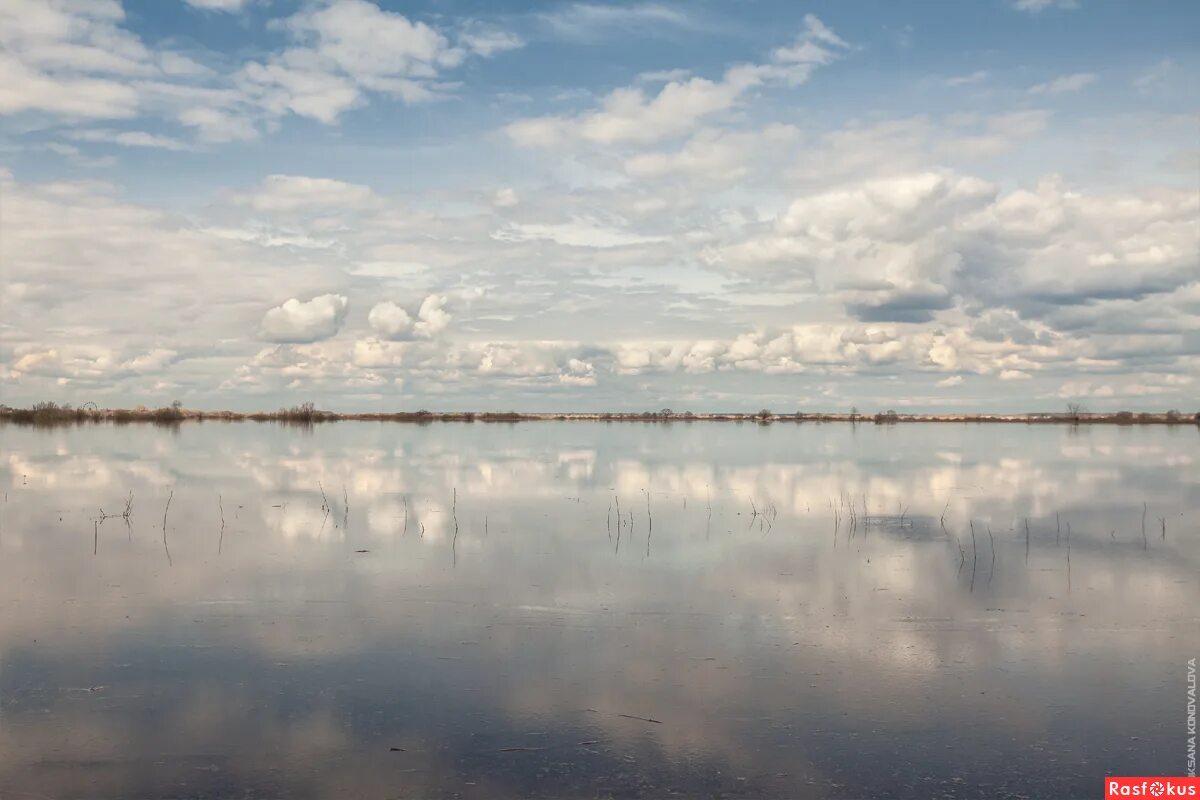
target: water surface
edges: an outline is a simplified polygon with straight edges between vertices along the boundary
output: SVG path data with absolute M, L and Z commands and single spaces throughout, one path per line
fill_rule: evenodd
M 1197 430 L 1191 428 L 958 425 L 520 423 L 516 425 L 338 423 L 306 429 L 269 424 L 209 423 L 0 430 L 0 797 L 257 797 L 1095 797 L 1103 774 L 1182 774 L 1186 660 L 1200 651 L 1200 477 Z

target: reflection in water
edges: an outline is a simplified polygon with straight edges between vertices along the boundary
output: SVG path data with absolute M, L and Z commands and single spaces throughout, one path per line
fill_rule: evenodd
M 928 425 L 886 427 L 537 423 L 497 426 L 341 423 L 305 431 L 280 426 L 205 422 L 167 432 L 144 427 L 0 428 L 0 761 L 0 790 L 60 798 L 147 796 L 433 797 L 574 796 L 1095 796 L 1102 775 L 1181 773 L 1185 749 L 1181 706 L 1187 658 L 1197 656 L 1200 481 L 1194 429 Z

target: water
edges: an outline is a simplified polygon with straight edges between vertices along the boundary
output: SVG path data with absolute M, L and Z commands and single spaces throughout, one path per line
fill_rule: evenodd
M 517 425 L 336 423 L 308 430 L 269 424 L 0 428 L 0 766 L 1 797 L 774 797 L 1096 797 L 1104 774 L 1182 774 L 1186 661 L 1200 651 L 1200 475 L 1195 428 L 1143 427 L 521 423 Z

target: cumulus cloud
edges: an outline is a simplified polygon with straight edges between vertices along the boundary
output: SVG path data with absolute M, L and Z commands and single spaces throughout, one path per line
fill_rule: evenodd
M 596 371 L 593 364 L 578 358 L 569 358 L 557 377 L 560 383 L 575 386 L 594 386 L 596 382 Z
M 445 309 L 448 297 L 434 294 L 424 298 L 414 314 L 410 314 L 407 310 L 390 300 L 376 304 L 368 314 L 368 323 L 373 332 L 382 339 L 392 341 L 404 341 L 416 339 L 430 339 L 438 335 L 448 327 L 451 317 Z
M 852 396 L 856 389 L 949 404 L 973 395 L 996 406 L 1019 395 L 1023 407 L 1061 406 L 1059 392 L 1180 405 L 1200 369 L 1200 284 L 1194 274 L 1200 203 L 1185 182 L 1193 119 L 1136 109 L 1138 87 L 1164 107 L 1180 77 L 1163 68 L 1130 89 L 1123 121 L 1028 106 L 1090 85 L 1092 72 L 1024 79 L 967 61 L 938 69 L 929 85 L 991 91 L 987 113 L 937 104 L 896 119 L 870 114 L 844 122 L 797 112 L 788 89 L 842 58 L 872 57 L 811 15 L 795 36 L 774 38 L 750 64 L 711 58 L 640 74 L 625 87 L 595 94 L 591 85 L 532 89 L 519 107 L 539 108 L 487 143 L 489 175 L 452 135 L 428 151 L 431 171 L 462 155 L 470 180 L 451 165 L 436 192 L 397 193 L 353 158 L 359 127 L 338 133 L 347 147 L 317 176 L 289 161 L 312 123 L 287 120 L 297 115 L 328 125 L 370 102 L 417 103 L 458 93 L 469 62 L 522 47 L 524 38 L 489 22 L 435 15 L 418 20 L 360 0 L 327 0 L 290 7 L 268 25 L 279 37 L 252 58 L 140 39 L 116 2 L 13 2 L 0 7 L 0 112 L 26 115 L 12 122 L 14 143 L 71 170 L 194 158 L 189 152 L 287 129 L 289 148 L 270 153 L 270 170 L 161 204 L 131 200 L 145 185 L 79 179 L 17 181 L 0 169 L 5 205 L 5 279 L 0 287 L 0 373 L 10 376 L 5 399 L 40 400 L 66 385 L 75 401 L 163 392 L 220 406 L 245 393 L 268 405 L 304 386 L 332 407 L 370 407 L 400 390 L 427 407 L 471 404 L 486 395 L 506 407 L 530 407 L 545 392 L 578 405 L 740 404 L 740 397 Z M 522 17 L 524 34 L 599 41 L 632 22 L 637 33 L 682 35 L 707 23 L 702 8 L 649 4 L 557 6 L 543 18 Z M 1109 173 L 1091 172 L 1093 141 L 1108 147 Z M 128 288 L 140 286 L 137 329 L 128 326 Z M 502 152 L 512 144 L 563 146 L 533 155 Z M 1069 158 L 1040 142 L 1078 141 Z M 57 125 L 43 137 L 25 136 L 25 125 Z M 203 275 L 182 293 L 180 275 Z
M 268 341 L 291 343 L 309 343 L 334 336 L 342 327 L 349 309 L 348 297 L 336 294 L 324 294 L 303 302 L 295 298 L 289 299 L 281 305 L 270 309 L 263 316 L 260 328 L 260 337 Z
M 841 298 L 851 313 L 864 321 L 928 321 L 963 295 L 991 302 L 1016 303 L 1030 311 L 1039 301 L 1074 302 L 1071 298 L 1130 296 L 1172 290 L 1191 281 L 1189 245 L 1197 233 L 1195 193 L 1164 191 L 1118 198 L 1088 197 L 1071 192 L 1053 178 L 1033 188 L 1000 193 L 995 185 L 974 177 L 945 172 L 928 172 L 860 182 L 796 199 L 770 223 L 750 228 L 744 240 L 706 249 L 705 257 L 714 266 L 754 276 L 758 281 L 780 283 Z M 1145 227 L 1153 220 L 1155 231 L 1149 235 Z
M 429 295 L 422 302 L 418 310 L 417 319 L 413 326 L 414 333 L 419 336 L 429 338 L 435 336 L 443 331 L 448 327 L 451 317 L 445 309 L 447 298 L 442 295 Z
M 368 317 L 368 322 L 371 328 L 379 335 L 386 339 L 393 340 L 400 340 L 412 337 L 414 323 L 412 317 L 401 307 L 390 301 L 385 301 L 374 306 L 370 311 Z

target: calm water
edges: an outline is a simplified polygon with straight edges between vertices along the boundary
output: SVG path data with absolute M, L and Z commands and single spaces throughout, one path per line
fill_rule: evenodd
M 1106 774 L 1183 774 L 1186 659 L 1200 655 L 1200 437 L 1196 429 L 921 425 L 904 426 L 526 423 L 515 425 L 337 423 L 308 430 L 266 424 L 209 422 L 177 428 L 93 426 L 47 430 L 0 428 L 0 797 L 711 797 L 1097 797 Z M 129 524 L 120 515 L 133 492 Z

